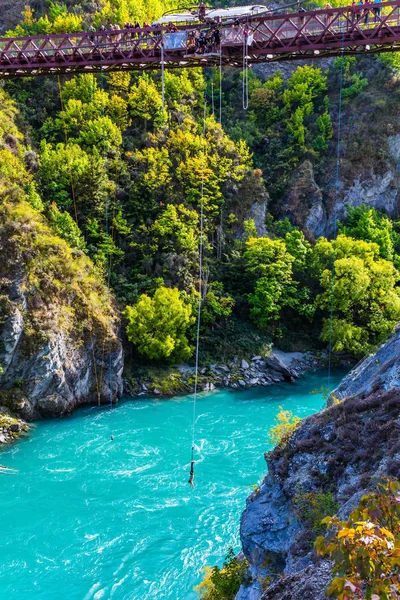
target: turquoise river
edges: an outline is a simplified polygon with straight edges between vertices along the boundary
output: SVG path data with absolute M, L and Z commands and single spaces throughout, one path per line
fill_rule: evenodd
M 200 396 L 197 406 L 196 439 L 199 451 L 196 467 L 196 488 L 192 492 L 187 482 L 189 469 L 192 408 L 191 396 L 166 400 L 142 399 L 125 401 L 113 409 L 84 408 L 69 418 L 40 422 L 28 438 L 1 452 L 0 463 L 18 470 L 16 474 L 0 476 L 1 535 L 0 540 L 0 600 L 194 600 L 198 596 L 192 589 L 201 579 L 201 569 L 206 565 L 221 564 L 229 545 L 238 551 L 240 516 L 252 485 L 260 481 L 267 471 L 263 455 L 268 448 L 267 434 L 281 405 L 303 418 L 323 406 L 322 393 L 311 393 L 327 384 L 326 373 L 314 373 L 302 378 L 294 385 L 287 384 L 241 391 L 226 390 Z M 337 387 L 340 377 L 331 378 L 331 387 Z

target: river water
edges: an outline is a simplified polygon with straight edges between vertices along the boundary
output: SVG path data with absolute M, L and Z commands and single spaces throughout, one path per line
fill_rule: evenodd
M 192 400 L 190 396 L 166 400 L 142 399 L 124 402 L 112 409 L 88 408 L 76 411 L 72 417 L 39 423 L 29 438 L 0 453 L 0 463 L 19 470 L 16 474 L 0 476 L 0 600 L 193 600 L 198 597 L 193 588 L 201 579 L 201 569 L 206 565 L 221 564 L 230 545 L 238 551 L 240 515 L 252 485 L 260 482 L 266 471 L 263 453 L 269 449 L 267 434 L 281 405 L 302 417 L 317 411 L 323 404 L 323 393 L 311 393 L 327 384 L 326 373 L 317 372 L 306 376 L 293 385 L 287 384 L 241 391 L 225 390 L 201 396 L 197 405 L 196 440 L 199 450 L 195 471 L 196 487 L 193 492 L 187 483 L 190 457 Z M 331 379 L 331 388 L 336 387 L 340 379 L 339 374 Z

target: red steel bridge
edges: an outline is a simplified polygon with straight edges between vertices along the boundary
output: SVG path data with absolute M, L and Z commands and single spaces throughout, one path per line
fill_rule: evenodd
M 0 38 L 0 78 L 114 70 L 134 70 L 141 71 L 160 68 L 163 63 L 165 68 L 203 67 L 217 65 L 243 66 L 245 59 L 248 64 L 277 61 L 329 57 L 343 54 L 374 53 L 400 50 L 400 0 L 394 1 L 282 14 L 265 13 L 218 24 L 221 40 L 221 45 L 209 51 L 199 52 L 192 44 L 194 35 L 210 29 L 210 24 L 202 23 L 178 26 L 173 33 L 163 26 L 134 29 L 34 36 L 14 38 Z

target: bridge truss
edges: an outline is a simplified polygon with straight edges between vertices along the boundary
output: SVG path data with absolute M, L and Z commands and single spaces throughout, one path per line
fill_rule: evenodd
M 359 5 L 286 14 L 268 14 L 239 19 L 239 23 L 223 23 L 218 25 L 221 37 L 221 45 L 207 53 L 197 53 L 190 43 L 196 31 L 200 33 L 210 28 L 210 24 L 185 25 L 177 27 L 177 31 L 171 32 L 162 27 L 151 27 L 143 29 L 112 31 L 87 32 L 8 38 L 0 38 L 0 78 L 117 70 L 132 70 L 141 71 L 159 69 L 163 59 L 165 68 L 205 67 L 219 64 L 242 67 L 245 48 L 248 63 L 252 64 L 288 60 L 299 60 L 337 56 L 343 54 L 374 53 L 400 50 L 400 0 L 396 0 L 379 4 Z

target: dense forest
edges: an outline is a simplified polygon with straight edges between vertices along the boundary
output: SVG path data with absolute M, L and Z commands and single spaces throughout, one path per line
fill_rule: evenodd
M 199 206 L 204 203 L 204 257 L 201 305 L 202 360 L 237 354 L 256 353 L 272 341 L 285 349 L 322 348 L 332 336 L 333 350 L 361 357 L 387 338 L 400 316 L 399 278 L 400 224 L 371 205 L 349 206 L 338 224 L 338 242 L 332 242 L 332 224 L 311 229 L 305 225 L 309 190 L 293 189 L 293 179 L 315 178 L 326 191 L 326 202 L 332 216 L 336 197 L 327 178 L 335 167 L 338 118 L 338 77 L 342 72 L 344 112 L 342 178 L 350 181 L 356 164 L 360 168 L 367 153 L 377 172 L 385 169 L 385 140 L 378 147 L 362 116 L 372 101 L 385 114 L 397 97 L 395 65 L 378 57 L 369 59 L 347 57 L 331 60 L 323 70 L 317 63 L 298 66 L 288 76 L 275 69 L 271 75 L 250 71 L 248 112 L 242 108 L 242 73 L 233 69 L 224 69 L 220 115 L 219 69 L 202 71 L 191 69 L 165 73 L 165 107 L 163 111 L 159 72 L 140 75 L 127 73 L 91 74 L 41 80 L 17 80 L 3 84 L 2 111 L 18 112 L 17 122 L 25 137 L 23 192 L 35 216 L 67 243 L 73 255 L 89 259 L 98 278 L 108 283 L 117 301 L 136 360 L 176 362 L 192 358 L 198 288 Z M 50 2 L 47 12 L 26 7 L 18 24 L 7 35 L 60 32 L 154 18 L 173 5 L 120 0 L 90 7 L 75 1 L 72 6 Z M 24 152 L 10 130 L 3 139 L 2 177 L 9 181 Z M 376 135 L 385 115 L 378 115 L 372 133 Z M 335 300 L 330 331 L 332 289 Z M 392 133 L 400 126 L 394 119 Z M 290 334 L 295 325 L 296 339 Z

